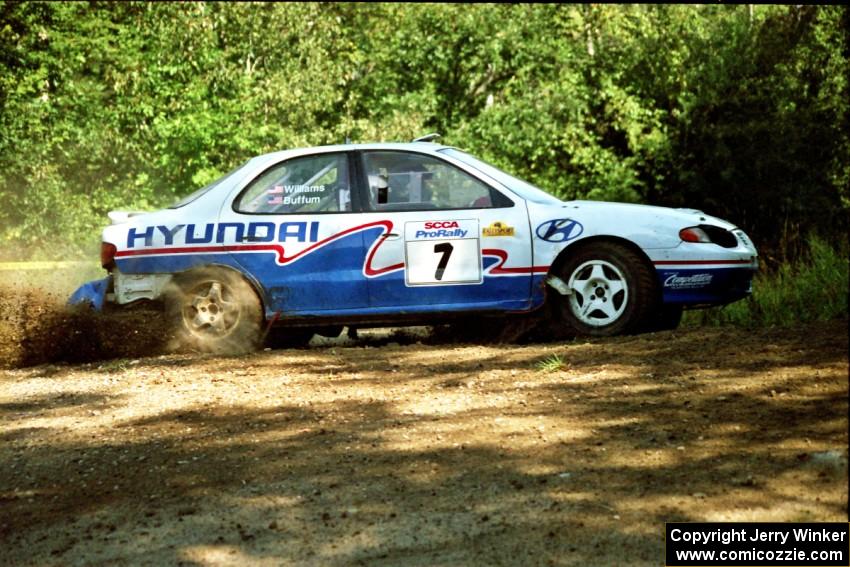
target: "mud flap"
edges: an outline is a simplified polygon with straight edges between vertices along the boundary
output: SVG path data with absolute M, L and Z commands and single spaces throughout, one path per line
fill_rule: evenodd
M 79 287 L 70 297 L 67 303 L 69 306 L 86 305 L 97 311 L 102 311 L 110 278 L 109 277 L 102 279 L 88 282 Z

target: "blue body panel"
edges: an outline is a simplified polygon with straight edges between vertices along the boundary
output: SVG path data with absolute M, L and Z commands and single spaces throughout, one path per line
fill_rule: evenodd
M 263 287 L 268 299 L 267 312 L 294 313 L 337 310 L 341 304 L 353 309 L 369 307 L 368 283 L 362 272 L 364 254 L 362 233 L 354 233 L 334 241 L 290 263 L 279 265 L 276 260 L 276 254 L 267 252 L 241 252 L 232 254 L 231 258 L 243 271 L 253 275 Z M 377 235 L 381 229 L 370 231 Z
M 536 309 L 544 304 L 546 297 L 545 286 L 546 288 L 545 280 L 548 276 L 548 274 L 536 274 L 532 276 L 531 289 L 531 309 Z
M 398 270 L 371 278 L 364 277 L 363 268 L 368 249 L 381 232 L 380 227 L 340 238 L 296 260 L 282 265 L 277 263 L 277 253 L 269 251 L 212 252 L 201 254 L 179 254 L 125 257 L 117 260 L 118 268 L 124 273 L 177 273 L 205 265 L 228 266 L 251 276 L 259 284 L 267 319 L 277 312 L 301 316 L 357 316 L 491 310 L 526 311 L 543 304 L 542 274 L 517 275 L 508 277 L 485 276 L 482 284 L 409 287 L 405 285 L 404 270 Z M 483 261 L 484 272 L 500 260 L 486 256 Z M 533 295 L 529 297 L 530 282 Z
M 98 280 L 96 280 L 85 283 L 73 292 L 68 301 L 68 305 L 84 305 L 88 304 L 93 310 L 100 311 L 103 309 L 106 294 L 110 279 L 109 277 Z
M 309 312 L 298 312 L 298 316 L 312 317 L 310 316 L 323 317 L 333 316 L 344 317 L 395 315 L 402 316 L 416 314 L 443 313 L 485 311 L 523 312 L 529 310 L 529 301 L 496 301 L 486 303 L 482 302 L 466 304 L 448 303 L 444 304 L 440 303 L 430 304 L 414 305 L 403 307 L 396 306 L 382 307 L 370 307 L 362 309 L 343 309 Z M 267 319 L 274 313 L 266 313 Z
M 404 271 L 400 270 L 369 280 L 370 303 L 371 307 L 397 307 L 405 309 L 409 306 L 416 307 L 422 306 L 426 308 L 432 305 L 445 305 L 459 305 L 465 308 L 482 304 L 494 305 L 499 304 L 513 305 L 509 309 L 528 309 L 530 305 L 529 300 L 529 279 L 532 275 L 505 277 L 485 276 L 482 283 L 476 284 L 406 287 Z M 484 271 L 499 262 L 498 258 L 484 256 L 483 261 Z
M 751 293 L 751 285 L 754 271 L 751 267 L 745 268 L 708 268 L 686 269 L 657 269 L 657 275 L 664 303 L 681 304 L 725 304 L 745 297 Z
M 127 274 L 166 273 L 179 273 L 194 268 L 210 265 L 224 265 L 239 268 L 229 253 L 224 252 L 220 253 L 211 253 L 200 255 L 180 254 L 153 256 L 143 256 L 122 258 L 116 260 L 116 265 L 121 272 Z
M 256 274 L 267 273 L 271 270 L 286 270 L 288 285 L 271 287 L 260 281 L 267 319 L 278 312 L 308 316 L 357 316 L 493 310 L 526 311 L 540 307 L 545 299 L 544 282 L 546 275 L 503 277 L 485 276 L 483 284 L 475 285 L 479 300 L 468 301 L 468 292 L 461 288 L 472 286 L 405 287 L 403 270 L 368 280 L 361 274 L 362 258 L 345 254 L 331 244 L 324 253 L 308 256 L 288 266 L 277 266 L 274 254 L 266 252 L 241 253 L 238 263 L 230 253 L 122 258 L 119 266 L 125 273 L 177 273 L 194 267 L 213 264 L 226 266 Z M 664 303 L 690 305 L 725 304 L 750 295 L 754 271 L 750 268 L 657 269 L 657 276 Z M 87 304 L 95 310 L 102 311 L 110 277 L 86 283 L 76 290 L 67 301 L 69 305 Z M 329 260 L 319 258 L 325 254 L 334 258 L 343 277 L 331 282 L 321 269 Z M 388 305 L 380 303 L 381 293 L 410 302 L 400 306 L 396 303 Z M 514 299 L 518 290 L 527 289 L 529 276 L 531 280 L 532 297 L 528 299 Z M 485 269 L 497 260 L 485 258 Z

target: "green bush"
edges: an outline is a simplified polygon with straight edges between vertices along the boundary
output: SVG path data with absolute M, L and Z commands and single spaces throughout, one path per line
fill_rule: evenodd
M 795 260 L 800 237 L 813 229 L 830 238 L 846 233 L 850 198 L 850 87 L 847 72 L 850 50 L 850 10 L 836 5 L 700 5 L 524 4 L 128 2 L 0 2 L 0 260 L 91 258 L 108 210 L 164 207 L 254 155 L 285 148 L 351 141 L 407 140 L 430 131 L 443 133 L 443 142 L 464 148 L 560 197 L 634 202 L 699 209 L 737 224 L 756 240 L 764 257 Z
M 753 285 L 753 295 L 747 299 L 722 307 L 686 313 L 684 324 L 695 325 L 716 325 L 731 324 L 748 327 L 771 326 L 788 326 L 801 323 L 829 320 L 848 316 L 848 249 L 846 241 L 833 246 L 819 238 L 811 237 L 807 251 L 796 261 L 783 263 L 776 270 L 758 272 Z

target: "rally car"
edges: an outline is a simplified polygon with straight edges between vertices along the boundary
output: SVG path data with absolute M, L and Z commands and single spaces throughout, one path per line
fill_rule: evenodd
M 577 334 L 602 336 L 676 327 L 684 308 L 726 304 L 748 296 L 758 263 L 757 251 L 745 233 L 729 223 L 696 210 L 589 201 L 563 201 L 455 147 L 419 140 L 409 143 L 350 144 L 289 150 L 258 156 L 164 210 L 145 213 L 113 212 L 102 236 L 101 262 L 109 277 L 82 285 L 71 297 L 71 304 L 87 303 L 97 309 L 152 301 L 164 304 L 184 342 L 209 350 L 256 344 L 273 328 L 303 337 L 348 326 L 424 325 L 464 317 L 507 316 L 539 311 L 541 307 Z

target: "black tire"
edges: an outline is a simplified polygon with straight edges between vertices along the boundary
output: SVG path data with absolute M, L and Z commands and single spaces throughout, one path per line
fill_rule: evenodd
M 654 310 L 657 303 L 657 285 L 652 267 L 637 253 L 625 246 L 608 242 L 589 244 L 574 252 L 556 274 L 571 288 L 571 294 L 563 296 L 551 289 L 551 295 L 555 297 L 557 313 L 563 322 L 579 335 L 590 336 L 608 336 L 638 332 Z
M 256 350 L 260 343 L 263 318 L 261 302 L 252 286 L 238 274 L 229 270 L 208 268 L 180 275 L 166 295 L 166 308 L 175 330 L 176 347 L 181 350 L 192 350 L 222 354 L 240 354 Z

